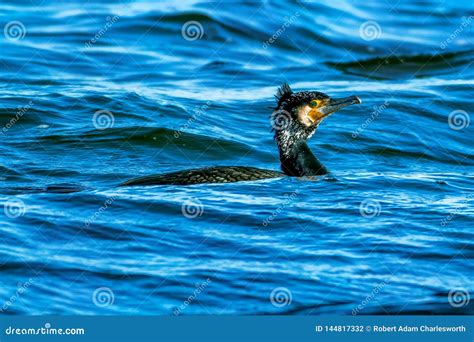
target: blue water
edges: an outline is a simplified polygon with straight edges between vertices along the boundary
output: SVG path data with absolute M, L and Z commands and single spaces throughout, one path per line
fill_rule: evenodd
M 474 88 L 474 7 L 471 1 L 414 2 L 352 1 L 306 3 L 287 1 L 218 2 L 202 3 L 191 1 L 166 3 L 92 0 L 85 2 L 1 1 L 0 20 L 3 29 L 0 38 L 0 202 L 3 207 L 0 213 L 0 309 L 3 314 L 147 314 L 170 315 L 215 314 L 323 314 L 474 313 L 474 230 L 473 92 Z M 275 179 L 245 183 L 117 188 L 119 183 L 133 177 L 211 165 L 244 165 L 279 170 L 279 159 L 268 121 L 277 87 L 286 80 L 296 90 L 318 90 L 335 97 L 357 95 L 364 102 L 335 114 L 322 123 L 309 145 L 332 174 L 315 179 Z M 63 193 L 64 187 L 81 191 Z

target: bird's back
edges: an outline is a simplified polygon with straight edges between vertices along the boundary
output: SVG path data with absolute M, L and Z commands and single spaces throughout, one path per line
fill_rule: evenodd
M 242 166 L 219 166 L 215 167 L 212 167 L 179 171 L 175 172 L 148 176 L 132 179 L 121 184 L 121 186 L 148 185 L 187 185 L 209 183 L 225 183 L 243 181 L 252 181 L 256 180 L 280 177 L 284 176 L 284 174 L 276 171 Z

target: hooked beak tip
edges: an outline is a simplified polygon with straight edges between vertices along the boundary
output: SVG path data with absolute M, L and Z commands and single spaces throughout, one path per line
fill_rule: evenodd
M 348 97 L 337 99 L 331 99 L 331 100 L 327 106 L 323 107 L 320 111 L 323 115 L 323 117 L 325 117 L 348 106 L 355 104 L 360 104 L 362 103 L 361 99 L 357 96 L 353 95 Z
M 352 96 L 353 102 L 353 104 L 361 104 L 362 102 L 362 100 L 357 96 Z

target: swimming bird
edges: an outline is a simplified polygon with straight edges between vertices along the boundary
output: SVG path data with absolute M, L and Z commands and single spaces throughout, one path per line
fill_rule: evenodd
M 277 105 L 271 116 L 272 129 L 279 152 L 282 172 L 245 166 L 221 166 L 201 168 L 135 178 L 122 183 L 121 186 L 147 185 L 163 185 L 167 184 L 184 185 L 207 183 L 225 183 L 243 181 L 250 181 L 287 176 L 297 177 L 310 176 L 317 176 L 327 174 L 327 170 L 311 151 L 307 144 L 307 140 L 311 138 L 322 121 L 330 115 L 343 108 L 353 104 L 360 104 L 361 100 L 357 96 L 353 96 L 337 99 L 331 97 L 321 92 L 313 91 L 306 91 L 294 92 L 286 82 L 278 90 L 276 95 Z

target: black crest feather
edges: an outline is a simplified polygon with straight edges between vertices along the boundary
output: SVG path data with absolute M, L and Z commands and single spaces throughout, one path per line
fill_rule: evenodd
M 279 87 L 275 96 L 277 100 L 278 104 L 278 107 L 285 101 L 294 93 L 288 83 L 285 82 Z

